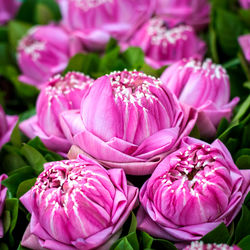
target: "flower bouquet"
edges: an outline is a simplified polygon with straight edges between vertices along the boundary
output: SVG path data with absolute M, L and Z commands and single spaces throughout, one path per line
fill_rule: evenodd
M 109 250 L 171 249 L 198 250 L 215 249 L 250 250 L 250 100 L 250 0 L 21 0 L 0 0 L 0 249 L 49 249 L 53 250 L 96 249 Z

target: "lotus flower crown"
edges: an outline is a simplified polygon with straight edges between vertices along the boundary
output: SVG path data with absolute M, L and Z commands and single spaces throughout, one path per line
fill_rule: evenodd
M 79 8 L 86 12 L 87 11 L 93 8 L 95 8 L 99 6 L 108 2 L 111 3 L 114 1 L 112 0 L 71 0 L 71 2 L 74 2 L 78 8 Z
M 157 18 L 153 18 L 150 22 L 150 23 L 147 30 L 148 33 L 151 37 L 151 43 L 155 45 L 160 45 L 162 42 L 162 45 L 166 47 L 168 43 L 175 44 L 179 39 L 186 40 L 188 39 L 186 32 L 194 32 L 194 30 L 191 26 L 183 25 L 178 26 L 168 30 L 165 23 L 163 19 Z
M 77 90 L 83 90 L 88 86 L 90 87 L 93 83 L 93 79 L 90 78 L 90 77 L 78 72 L 69 72 L 64 77 L 60 75 L 57 75 L 49 80 L 49 84 L 45 87 L 45 92 L 48 97 L 49 95 L 49 101 L 51 101 L 51 99 L 56 98 L 59 96 L 65 96 L 71 93 L 72 91 Z
M 155 78 L 156 77 L 149 76 L 141 72 L 133 71 L 125 71 L 121 72 L 114 72 L 108 75 L 111 81 L 111 85 L 113 90 L 113 94 L 117 103 L 120 100 L 125 103 L 129 103 L 136 104 L 140 106 L 144 106 L 147 105 L 147 102 L 143 102 L 143 98 L 144 99 L 152 103 L 157 99 L 152 93 L 149 88 L 149 86 L 153 86 L 157 87 L 161 82 L 160 80 Z

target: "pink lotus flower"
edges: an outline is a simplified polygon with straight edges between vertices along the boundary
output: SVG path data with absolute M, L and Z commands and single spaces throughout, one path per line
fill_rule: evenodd
M 2 145 L 6 143 L 10 140 L 10 138 L 12 131 L 14 128 L 17 122 L 18 118 L 17 116 L 10 116 L 6 115 L 1 105 L 0 106 L 0 150 L 2 146 Z
M 0 0 L 0 26 L 4 24 L 12 18 L 13 18 L 17 11 L 20 5 L 20 3 L 16 0 Z
M 7 190 L 7 188 L 1 185 L 1 182 L 8 177 L 6 176 L 8 175 L 2 174 L 0 177 L 0 238 L 2 238 L 4 234 L 4 231 L 1 217 L 4 209 L 5 202 Z
M 216 243 L 210 244 L 204 244 L 201 240 L 200 242 L 196 241 L 194 242 L 192 242 L 191 245 L 185 247 L 183 250 L 240 250 L 242 249 L 237 246 L 229 246 L 225 244 L 214 244 Z
M 141 206 L 137 215 L 139 229 L 143 230 L 157 237 L 168 239 L 177 242 L 185 242 L 198 240 L 222 223 L 229 225 L 240 210 L 245 197 L 250 189 L 250 170 L 239 170 L 233 161 L 230 154 L 224 145 L 218 139 L 210 145 L 197 139 L 186 137 L 182 141 L 179 149 L 166 157 L 157 167 L 152 175 L 140 190 L 140 198 Z
M 156 14 L 162 17 L 167 22 L 170 27 L 172 27 L 178 24 L 183 23 L 190 25 L 196 28 L 196 29 L 200 29 L 206 26 L 209 22 L 210 9 L 210 5 L 208 0 L 157 0 L 156 9 Z
M 51 79 L 47 84 L 41 91 L 37 101 L 36 108 L 37 114 L 25 121 L 20 124 L 20 128 L 28 137 L 33 138 L 38 135 L 40 138 L 47 147 L 52 150 L 61 153 L 67 153 L 71 145 L 65 137 L 61 128 L 59 121 L 59 117 L 60 113 L 66 110 L 75 109 L 80 108 L 81 99 L 88 91 L 94 80 L 83 74 L 74 72 L 69 72 L 63 77 L 58 75 Z
M 238 38 L 238 41 L 242 49 L 244 55 L 247 61 L 250 63 L 250 34 L 246 34 L 248 35 L 243 35 Z
M 149 19 L 153 12 L 155 7 L 155 0 L 116 0 L 118 1 L 110 0 L 97 0 L 93 1 L 81 0 L 71 0 L 67 1 L 59 0 L 63 15 L 63 22 L 68 29 L 75 31 L 78 36 L 81 37 L 84 44 L 88 49 L 95 50 L 103 49 L 111 37 L 124 41 L 135 32 L 136 29 L 142 24 Z
M 29 30 L 28 34 L 19 42 L 18 48 L 18 52 L 17 57 L 19 66 L 23 74 L 18 78 L 22 82 L 37 86 L 40 86 L 48 81 L 49 78 L 55 74 L 62 72 L 66 67 L 68 63 L 69 58 L 81 50 L 81 47 L 79 39 L 69 34 L 59 26 L 51 25 L 45 26 L 37 26 Z
M 136 46 L 141 47 L 144 52 L 146 56 L 146 62 L 154 68 L 158 68 L 163 66 L 177 61 L 183 58 L 195 57 L 199 59 L 202 59 L 205 53 L 205 48 L 206 46 L 204 42 L 196 36 L 194 29 L 191 26 L 183 25 L 178 26 L 171 29 L 168 29 L 163 19 L 159 18 L 153 18 L 142 27 L 134 36 L 129 43 L 130 46 Z
M 123 168 L 127 174 L 140 175 L 150 174 L 161 160 L 162 156 L 168 153 L 176 147 L 180 139 L 191 131 L 196 120 L 196 112 L 189 108 L 182 108 L 174 96 L 167 90 L 165 91 L 160 85 L 160 81 L 141 72 L 131 71 L 125 71 L 121 72 L 115 72 L 97 79 L 94 83 L 88 95 L 83 98 L 81 106 L 81 110 L 72 110 L 61 113 L 61 125 L 66 136 L 71 142 L 81 148 L 82 152 L 96 159 L 102 164 L 110 168 Z M 70 158 L 74 157 L 74 152 L 70 152 Z
M 230 95 L 230 85 L 229 78 L 224 68 L 219 65 L 213 64 L 211 60 L 209 59 L 202 63 L 198 60 L 190 59 L 188 60 L 183 60 L 176 63 L 171 66 L 164 71 L 161 77 L 163 84 L 174 93 L 183 104 L 189 105 L 197 109 L 199 113 L 197 123 L 199 129 L 202 136 L 207 137 L 213 137 L 216 133 L 216 127 L 223 117 L 230 119 L 234 106 L 238 103 L 239 99 L 238 97 L 235 98 L 229 103 Z
M 250 0 L 239 0 L 241 7 L 246 9 L 250 9 Z
M 138 192 L 137 188 L 127 184 L 126 176 L 122 169 L 118 169 L 106 170 L 98 164 L 90 159 L 79 155 L 78 159 L 74 160 L 68 160 L 57 162 L 51 162 L 44 165 L 45 169 L 39 176 L 33 188 L 20 198 L 21 201 L 31 214 L 31 221 L 23 237 L 21 245 L 33 249 L 65 249 L 69 250 L 78 249 L 92 249 L 102 245 L 102 249 L 109 249 L 110 245 L 120 236 L 120 230 L 134 206 L 137 200 Z

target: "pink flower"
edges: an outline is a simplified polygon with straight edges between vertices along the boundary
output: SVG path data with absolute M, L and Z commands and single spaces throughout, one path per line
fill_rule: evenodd
M 240 250 L 242 249 L 237 246 L 229 246 L 225 244 L 214 244 L 216 243 L 210 244 L 204 244 L 201 240 L 200 242 L 196 241 L 194 242 L 192 242 L 191 245 L 185 247 L 183 250 Z
M 63 77 L 58 75 L 51 79 L 44 87 L 41 91 L 37 101 L 36 108 L 37 114 L 25 121 L 20 124 L 20 128 L 28 137 L 33 138 L 38 135 L 42 141 L 50 149 L 62 153 L 67 153 L 71 145 L 65 137 L 61 128 L 59 121 L 59 117 L 60 113 L 66 110 L 75 109 L 80 108 L 81 99 L 88 91 L 94 80 L 83 74 L 74 72 L 69 72 Z
M 171 29 L 168 29 L 163 19 L 159 18 L 153 18 L 142 27 L 132 38 L 129 43 L 130 46 L 136 46 L 141 47 L 144 52 L 146 56 L 146 62 L 154 68 L 158 68 L 163 66 L 177 61 L 183 58 L 188 58 L 192 56 L 197 58 L 202 59 L 205 53 L 205 48 L 206 46 L 204 42 L 196 36 L 194 29 L 190 26 L 184 25 L 180 25 Z
M 219 65 L 213 64 L 209 58 L 203 63 L 194 59 L 190 59 L 188 60 L 183 60 L 176 63 L 171 66 L 164 71 L 161 77 L 164 86 L 171 90 L 183 104 L 189 105 L 197 109 L 199 113 L 197 123 L 199 129 L 202 136 L 207 137 L 213 137 L 216 133 L 216 127 L 223 117 L 230 119 L 234 106 L 238 103 L 239 99 L 238 97 L 234 98 L 230 103 L 230 85 L 229 78 L 224 68 Z
M 67 33 L 61 27 L 53 25 L 48 25 L 46 26 L 37 26 L 29 30 L 28 34 L 19 42 L 18 48 L 18 52 L 17 57 L 19 66 L 23 74 L 19 78 L 20 81 L 37 86 L 40 86 L 48 81 L 49 78 L 55 74 L 62 72 L 66 67 L 68 63 L 69 58 L 81 50 L 81 47 L 79 39 Z
M 5 202 L 7 190 L 7 188 L 1 185 L 1 182 L 8 177 L 6 176 L 8 175 L 2 174 L 0 177 L 0 238 L 2 238 L 4 234 L 4 231 L 1 217 L 4 209 Z
M 61 7 L 63 15 L 63 22 L 68 29 L 75 31 L 78 36 L 81 37 L 84 44 L 88 49 L 94 50 L 103 49 L 111 37 L 124 41 L 135 32 L 136 29 L 142 24 L 149 19 L 153 12 L 155 7 L 155 0 L 115 0 L 72 0 L 64 1 L 62 0 L 58 1 Z
M 241 7 L 246 9 L 250 9 L 250 0 L 239 0 Z
M 137 215 L 139 229 L 143 230 L 157 237 L 163 238 L 179 242 L 186 242 L 198 240 L 223 222 L 228 226 L 232 221 L 240 210 L 245 197 L 250 189 L 250 170 L 239 170 L 233 161 L 230 154 L 224 145 L 218 139 L 210 145 L 197 139 L 186 137 L 182 141 L 179 149 L 166 157 L 157 167 L 152 175 L 140 190 L 140 198 L 141 206 Z
M 2 146 L 2 145 L 6 143 L 10 140 L 10 138 L 12 131 L 14 128 L 17 122 L 18 118 L 17 116 L 10 116 L 6 115 L 1 105 L 0 106 L 0 150 Z
M 16 0 L 0 0 L 0 26 L 4 24 L 12 18 L 13 18 L 17 11 L 19 7 L 20 3 Z
M 209 22 L 210 9 L 210 5 L 208 0 L 157 0 L 156 9 L 156 15 L 160 16 L 172 27 L 177 24 L 184 23 L 192 26 L 198 29 L 205 27 Z
M 84 153 L 94 158 L 107 167 L 113 168 L 123 168 L 127 174 L 140 175 L 150 174 L 154 169 L 164 155 L 174 149 L 182 137 L 190 132 L 193 127 L 196 120 L 196 112 L 188 108 L 182 108 L 174 96 L 168 90 L 164 90 L 160 85 L 160 81 L 141 72 L 131 71 L 113 72 L 112 73 L 99 78 L 95 81 L 88 95 L 83 98 L 80 110 L 72 110 L 61 113 L 61 125 L 67 138 L 74 144 L 81 148 Z M 69 157 L 74 157 L 73 154 Z
M 238 38 L 238 41 L 242 49 L 244 55 L 247 61 L 250 63 L 250 34 L 246 34 L 248 35 L 243 35 Z
M 92 249 L 102 245 L 103 249 L 109 249 L 110 244 L 118 238 L 120 234 L 120 229 L 126 220 L 134 206 L 137 200 L 138 192 L 137 188 L 127 184 L 126 176 L 122 169 L 118 169 L 106 170 L 98 164 L 90 159 L 79 155 L 78 159 L 74 160 L 68 160 L 57 162 L 51 162 L 44 165 L 45 169 L 39 176 L 33 188 L 20 198 L 21 201 L 31 214 L 31 220 L 22 240 L 22 245 L 32 249 L 65 249 L 69 250 L 78 249 Z

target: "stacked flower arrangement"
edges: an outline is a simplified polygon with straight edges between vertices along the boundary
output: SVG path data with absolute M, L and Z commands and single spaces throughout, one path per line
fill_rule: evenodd
M 173 249 L 198 250 L 215 249 L 250 250 L 250 95 L 250 0 L 37 0 L 0 0 L 0 249 L 49 249 L 53 250 L 96 249 L 108 250 Z

